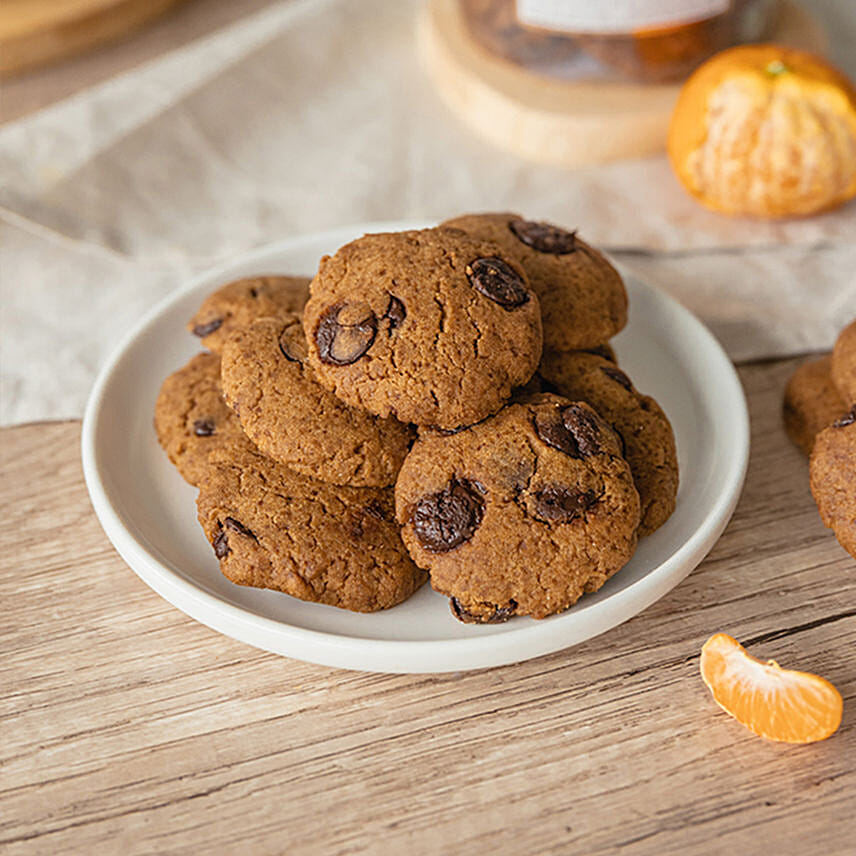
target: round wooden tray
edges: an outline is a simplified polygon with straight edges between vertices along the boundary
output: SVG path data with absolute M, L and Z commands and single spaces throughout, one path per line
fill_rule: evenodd
M 574 167 L 654 154 L 664 151 L 668 122 L 681 84 L 657 85 L 586 81 L 564 81 L 533 73 L 485 50 L 471 38 L 457 0 L 428 0 L 422 12 L 419 29 L 420 48 L 442 97 L 465 124 L 489 141 L 524 158 L 553 166 Z M 823 54 L 827 46 L 823 28 L 804 10 L 789 2 L 784 2 L 771 40 Z
M 161 15 L 180 0 L 1 0 L 0 5 L 0 80 L 59 60 L 122 36 Z

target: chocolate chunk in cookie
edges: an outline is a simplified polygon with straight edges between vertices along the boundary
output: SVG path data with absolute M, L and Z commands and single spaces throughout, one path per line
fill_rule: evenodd
M 474 423 L 497 411 L 516 386 L 524 384 L 534 373 L 541 350 L 540 307 L 518 262 L 504 257 L 495 245 L 451 230 L 427 230 L 367 235 L 341 248 L 333 257 L 323 258 L 303 317 L 309 349 L 309 361 L 319 381 L 345 402 L 383 417 L 393 415 L 402 421 L 450 430 Z
M 209 453 L 225 444 L 245 443 L 251 445 L 245 437 L 238 421 L 223 399 L 220 381 L 220 357 L 211 353 L 201 353 L 192 358 L 189 363 L 166 379 L 160 390 L 155 407 L 155 427 L 159 442 L 184 479 L 197 487 L 207 471 Z
M 540 301 L 543 324 L 544 348 L 564 350 L 597 348 L 623 328 L 627 319 L 627 297 L 620 275 L 602 254 L 580 239 L 576 233 L 547 223 L 530 221 L 511 213 L 468 214 L 447 221 L 441 226 L 458 230 L 477 238 L 490 241 L 500 247 L 502 259 L 515 261 L 521 265 Z
M 585 352 L 544 352 L 539 371 L 563 396 L 588 402 L 620 435 L 623 452 L 630 466 L 641 500 L 642 518 L 639 536 L 650 534 L 665 522 L 674 510 L 679 479 L 675 439 L 669 420 L 655 400 L 638 392 L 627 375 L 612 363 L 594 354 Z
M 276 590 L 300 599 L 367 613 L 393 606 L 408 598 L 425 580 L 425 574 L 414 565 L 403 546 L 394 517 L 392 489 L 339 487 L 302 476 L 243 445 L 233 448 L 224 447 L 211 454 L 209 471 L 202 481 L 197 502 L 199 520 L 226 577 L 237 584 Z
M 204 346 L 215 353 L 220 353 L 226 340 L 235 329 L 246 326 L 259 317 L 275 317 L 285 312 L 301 312 L 308 297 L 309 278 L 303 277 L 281 276 L 260 276 L 236 280 L 223 286 L 208 296 L 187 325 L 191 333 L 201 339 Z
M 433 588 L 452 598 L 452 612 L 462 621 L 476 623 L 504 620 L 515 614 L 541 618 L 568 608 L 586 591 L 594 591 L 629 560 L 635 548 L 640 500 L 615 433 L 588 405 L 545 394 L 506 407 L 495 416 L 456 434 L 422 433 L 405 460 L 396 485 L 396 510 L 403 539 L 417 564 L 429 570 Z
M 314 371 L 306 360 L 307 346 L 299 315 L 284 314 L 277 318 L 260 319 L 234 332 L 224 345 L 222 359 L 222 382 L 226 400 L 236 413 L 246 433 L 263 453 L 301 473 L 335 484 L 359 486 L 384 486 L 393 484 L 414 435 L 413 429 L 392 418 L 383 419 L 346 404 L 317 382 Z M 335 351 L 342 354 L 343 345 Z

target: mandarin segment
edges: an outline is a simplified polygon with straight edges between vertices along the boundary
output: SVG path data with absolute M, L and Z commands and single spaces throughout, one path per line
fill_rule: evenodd
M 815 674 L 782 668 L 773 660 L 764 662 L 750 655 L 733 637 L 718 632 L 703 645 L 700 661 L 701 675 L 718 705 L 754 733 L 769 740 L 792 743 L 809 743 L 826 739 L 834 733 L 840 725 L 843 707 L 842 697 L 833 685 Z

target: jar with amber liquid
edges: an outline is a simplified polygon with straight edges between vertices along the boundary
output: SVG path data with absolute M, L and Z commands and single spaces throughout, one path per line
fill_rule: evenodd
M 764 39 L 774 26 L 779 0 L 459 0 L 464 19 L 474 40 L 489 51 L 533 72 L 568 80 L 620 80 L 641 83 L 666 83 L 681 80 L 716 52 L 731 46 Z

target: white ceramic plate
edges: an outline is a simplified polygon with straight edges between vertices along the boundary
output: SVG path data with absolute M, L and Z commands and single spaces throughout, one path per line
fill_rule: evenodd
M 195 516 L 195 490 L 182 481 L 157 444 L 152 422 L 155 399 L 162 380 L 199 350 L 183 326 L 206 294 L 229 279 L 259 273 L 313 273 L 321 256 L 362 233 L 413 226 L 393 223 L 368 225 L 292 239 L 257 251 L 196 279 L 189 287 L 157 306 L 116 350 L 96 381 L 85 415 L 82 438 L 83 468 L 94 508 L 107 535 L 126 562 L 155 591 L 190 616 L 223 633 L 258 647 L 298 659 L 349 669 L 409 673 L 456 671 L 513 663 L 570 646 L 609 629 L 642 611 L 686 577 L 709 551 L 728 522 L 742 487 L 748 455 L 748 418 L 742 388 L 730 361 L 707 329 L 683 307 L 653 287 L 628 277 L 631 321 L 614 342 L 620 361 L 640 388 L 656 397 L 672 420 L 677 440 L 681 480 L 676 512 L 660 530 L 642 541 L 632 561 L 595 594 L 586 596 L 566 613 L 539 621 L 521 617 L 499 625 L 475 626 L 461 624 L 450 615 L 446 599 L 425 586 L 405 603 L 382 613 L 362 615 L 300 601 L 283 594 L 238 586 L 225 579 Z

